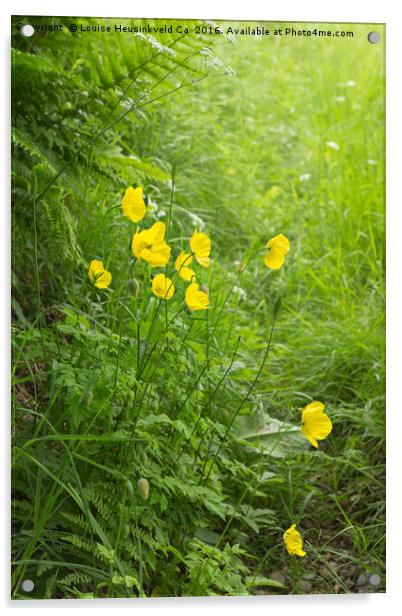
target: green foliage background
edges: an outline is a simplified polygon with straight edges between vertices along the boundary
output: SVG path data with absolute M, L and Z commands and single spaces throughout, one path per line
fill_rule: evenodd
M 13 598 L 65 598 L 384 591 L 384 165 L 384 96 L 383 45 L 367 44 L 368 25 L 331 25 L 331 29 L 352 29 L 354 38 L 296 38 L 159 34 L 150 35 L 69 33 L 69 23 L 94 24 L 95 20 L 60 18 L 64 33 L 41 32 L 26 40 L 17 31 L 16 22 L 43 23 L 44 18 L 14 18 L 12 48 L 13 394 Z M 148 268 L 142 264 L 130 265 L 129 240 L 136 227 L 122 216 L 119 206 L 127 185 L 141 184 L 153 205 L 144 223 L 166 220 L 173 196 L 170 242 L 177 254 L 201 223 L 212 240 L 213 267 L 202 272 L 212 300 L 208 315 L 179 313 L 184 288 L 178 281 L 176 298 L 168 306 L 169 328 L 150 297 Z M 300 434 L 300 409 L 314 398 L 324 402 L 335 429 L 315 452 Z M 292 245 L 283 269 L 269 273 L 262 258 L 267 239 L 284 232 Z M 101 258 L 114 277 L 110 290 L 100 292 L 90 285 L 86 269 L 93 258 Z M 302 532 L 308 556 L 299 561 L 285 552 L 281 534 L 294 522 Z M 267 362 L 262 364 L 277 300 L 281 300 Z M 150 481 L 150 499 L 142 502 L 136 486 L 140 476 Z M 128 294 L 128 281 L 134 274 L 141 286 L 137 298 Z M 371 573 L 380 573 L 382 583 L 375 589 L 365 582 Z M 25 578 L 36 581 L 31 596 L 20 591 Z

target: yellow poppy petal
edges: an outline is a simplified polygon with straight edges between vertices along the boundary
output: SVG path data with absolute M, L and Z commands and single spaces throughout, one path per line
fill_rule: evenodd
M 322 402 L 318 401 L 313 401 L 304 407 L 303 413 L 307 414 L 311 412 L 318 411 L 324 412 L 325 406 Z
M 105 270 L 97 280 L 95 284 L 96 287 L 101 289 L 109 287 L 111 283 L 112 279 L 112 275 L 109 271 Z
M 321 440 L 326 438 L 330 434 L 332 430 L 332 423 L 329 417 L 324 413 L 318 413 L 315 417 L 309 420 L 307 424 L 307 428 L 313 435 L 317 440 Z
M 137 232 L 132 236 L 131 245 L 131 249 L 133 254 L 136 258 L 140 260 L 141 256 L 140 257 L 141 249 L 141 233 Z
M 307 429 L 305 425 L 301 425 L 301 430 L 304 435 L 315 448 L 318 448 L 318 444 L 317 440 L 313 437 Z
M 150 247 L 149 248 L 145 248 L 140 251 L 140 255 L 141 259 L 145 260 L 151 267 L 162 267 L 166 265 L 170 258 L 171 248 L 165 243 Z
M 269 248 L 284 256 L 289 252 L 290 244 L 288 239 L 285 235 L 281 233 L 274 237 L 269 240 L 267 244 L 267 248 Z
M 143 187 L 138 187 L 134 189 L 133 187 L 128 187 L 122 200 L 122 208 L 123 214 L 127 217 L 133 222 L 138 222 L 142 220 L 147 212 L 147 208 L 143 196 Z
M 297 529 L 294 523 L 290 528 L 286 530 L 283 536 L 284 543 L 287 550 L 289 554 L 294 554 L 300 557 L 306 556 L 306 553 L 303 549 L 303 540 L 301 535 Z
M 193 252 L 197 255 L 205 257 L 210 254 L 211 246 L 211 242 L 207 235 L 203 233 L 199 232 L 194 232 L 192 237 L 190 241 L 190 246 Z
M 305 407 L 302 413 L 302 426 L 301 428 L 302 432 L 314 447 L 318 447 L 317 440 L 323 440 L 332 432 L 332 421 L 324 411 L 325 405 L 318 401 L 314 401 Z
M 192 255 L 184 252 L 180 253 L 175 262 L 175 268 L 181 277 L 185 280 L 190 282 L 195 274 L 192 269 L 187 266 L 192 262 L 193 258 Z
M 88 271 L 88 275 L 91 281 L 97 288 L 102 289 L 107 288 L 110 284 L 112 280 L 112 274 L 104 269 L 103 262 L 95 259 L 91 261 Z
M 152 237 L 152 244 L 162 243 L 164 242 L 166 227 L 165 223 L 158 221 L 149 229 L 150 234 Z
M 204 291 L 200 291 L 198 283 L 191 283 L 187 288 L 185 295 L 185 302 L 189 309 L 193 311 L 200 310 L 208 309 L 210 304 L 208 295 Z
M 270 250 L 269 252 L 265 253 L 264 260 L 265 260 L 265 264 L 271 269 L 276 270 L 281 268 L 284 263 L 285 259 L 286 258 L 275 250 Z
M 181 252 L 178 256 L 175 262 L 175 267 L 177 271 L 182 267 L 185 266 L 187 267 L 192 263 L 193 257 L 190 253 Z
M 180 270 L 179 274 L 185 281 L 190 282 L 191 282 L 194 277 L 195 279 L 195 274 L 193 270 L 190 268 L 184 267 Z
M 88 271 L 88 275 L 91 281 L 91 282 L 95 282 L 96 278 L 96 276 L 101 274 L 104 270 L 103 262 L 95 259 L 96 260 L 92 260 L 89 266 Z
M 150 228 L 134 234 L 131 243 L 131 248 L 134 255 L 138 260 L 145 260 L 153 267 L 162 267 L 166 265 L 170 259 L 171 249 L 164 240 L 166 225 L 161 222 L 157 222 Z
M 204 267 L 209 267 L 211 261 L 210 257 L 201 257 L 196 255 L 196 259 L 199 264 Z
M 168 300 L 174 295 L 175 289 L 171 279 L 168 278 L 162 273 L 155 276 L 152 281 L 152 290 L 155 295 L 160 298 Z
M 306 552 L 302 549 L 300 548 L 296 548 L 293 553 L 298 556 L 300 557 L 304 557 L 306 556 Z
M 190 241 L 190 246 L 192 251 L 195 255 L 197 262 L 204 267 L 208 267 L 210 265 L 210 261 L 211 241 L 208 236 L 204 233 L 199 232 L 195 231 Z

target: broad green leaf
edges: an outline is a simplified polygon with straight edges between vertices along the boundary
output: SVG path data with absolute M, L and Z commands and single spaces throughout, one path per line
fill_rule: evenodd
M 303 436 L 299 427 L 272 417 L 267 414 L 259 415 L 258 419 L 253 416 L 245 416 L 239 417 L 236 423 L 237 435 L 244 444 L 249 442 L 249 446 L 257 449 L 262 453 L 269 456 L 280 458 L 294 455 L 305 451 L 310 447 L 307 441 Z

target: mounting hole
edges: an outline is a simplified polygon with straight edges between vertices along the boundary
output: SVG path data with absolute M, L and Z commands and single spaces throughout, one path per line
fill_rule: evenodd
M 380 575 L 376 574 L 371 574 L 368 579 L 370 585 L 375 586 L 375 587 L 380 585 L 381 581 L 381 579 Z
M 26 24 L 22 26 L 20 31 L 23 36 L 28 37 L 32 37 L 35 31 L 33 26 L 29 24 Z
M 29 593 L 33 591 L 35 586 L 33 581 L 29 579 L 27 579 L 23 581 L 21 585 L 21 589 L 25 592 Z
M 368 41 L 373 44 L 377 44 L 380 40 L 380 38 L 381 38 L 379 33 L 375 31 L 373 31 L 368 34 Z

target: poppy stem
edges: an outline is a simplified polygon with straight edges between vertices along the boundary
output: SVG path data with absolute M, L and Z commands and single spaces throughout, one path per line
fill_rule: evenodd
M 265 563 L 267 559 L 270 554 L 270 550 L 267 550 L 262 558 L 260 558 L 255 568 L 254 574 L 251 582 L 251 586 L 253 586 Z M 274 537 L 276 533 L 276 530 L 272 534 Z M 268 537 L 270 536 L 269 534 Z
M 172 214 L 173 203 L 175 184 L 175 179 L 176 165 L 174 162 L 172 166 L 171 179 L 172 183 L 171 187 L 171 191 L 169 211 L 167 224 L 166 235 L 166 243 L 169 243 L 169 238 L 171 222 Z M 168 318 L 168 308 L 167 301 L 165 301 L 165 326 L 166 346 L 169 351 L 169 342 L 168 331 L 169 327 Z M 168 268 L 166 264 L 165 269 L 165 276 L 168 277 Z M 166 292 L 166 297 L 173 283 L 171 282 Z
M 120 361 L 122 340 L 122 335 L 123 315 L 121 311 L 118 315 L 119 323 L 119 339 L 115 370 L 114 379 L 114 383 L 111 402 L 111 406 L 112 408 L 114 403 L 118 382 L 118 377 L 120 365 Z M 123 413 L 122 411 L 116 419 L 114 429 L 116 431 L 120 423 L 123 418 Z M 123 301 L 124 306 L 126 304 L 128 295 L 129 289 L 128 283 L 127 283 Z M 132 274 L 133 269 L 135 262 L 135 260 L 130 266 L 130 277 Z
M 166 347 L 168 351 L 169 349 L 169 340 L 168 331 L 169 327 L 168 318 L 168 303 L 166 299 L 165 302 L 165 327 Z
M 207 408 L 225 379 L 232 367 L 234 362 L 241 339 L 241 337 L 239 336 L 229 365 L 221 379 L 216 387 L 213 392 L 204 408 Z M 205 470 L 208 461 L 208 457 L 211 450 L 215 428 L 214 425 L 211 429 L 209 442 L 205 459 L 204 465 L 202 469 L 201 476 L 201 480 Z M 204 434 L 202 434 L 200 440 L 198 448 L 196 454 L 195 458 L 197 461 L 200 452 L 204 437 Z M 215 411 L 210 418 L 213 423 L 215 419 L 217 414 L 217 408 L 215 408 Z M 191 436 L 196 429 L 202 416 L 202 411 L 200 416 L 190 436 Z M 182 451 L 179 457 L 182 455 L 183 451 Z
M 250 395 L 256 385 L 264 367 L 268 356 L 271 345 L 273 333 L 276 321 L 277 316 L 277 312 L 275 310 L 274 313 L 273 320 L 267 345 L 263 358 L 258 371 L 255 377 L 246 394 L 237 408 L 229 424 L 214 456 L 210 465 L 210 467 L 204 481 L 207 482 L 213 469 L 216 460 L 219 455 L 223 445 L 232 427 L 234 422 Z
M 170 202 L 166 234 L 166 242 L 168 243 L 169 239 L 170 229 L 171 224 L 172 212 L 174 193 L 175 187 L 176 167 L 176 163 L 173 163 L 172 167 L 171 176 L 172 185 L 171 186 L 171 191 Z
M 201 410 L 197 420 L 194 425 L 193 429 L 191 431 L 190 436 L 186 440 L 176 461 L 178 463 L 184 452 L 194 433 L 197 429 L 203 415 L 203 411 L 208 408 L 210 404 L 214 398 L 216 393 L 229 373 L 233 365 L 241 339 L 239 335 L 237 341 L 236 346 L 234 351 L 229 365 L 226 369 L 221 379 L 209 397 L 207 402 Z M 204 372 L 207 367 L 207 363 L 205 363 L 203 368 L 198 377 L 193 384 L 190 394 L 194 390 L 202 376 Z M 198 456 L 203 436 L 202 436 L 196 457 L 197 458 Z M 180 410 L 184 407 L 189 397 L 188 395 Z M 178 412 L 176 416 L 178 416 Z

